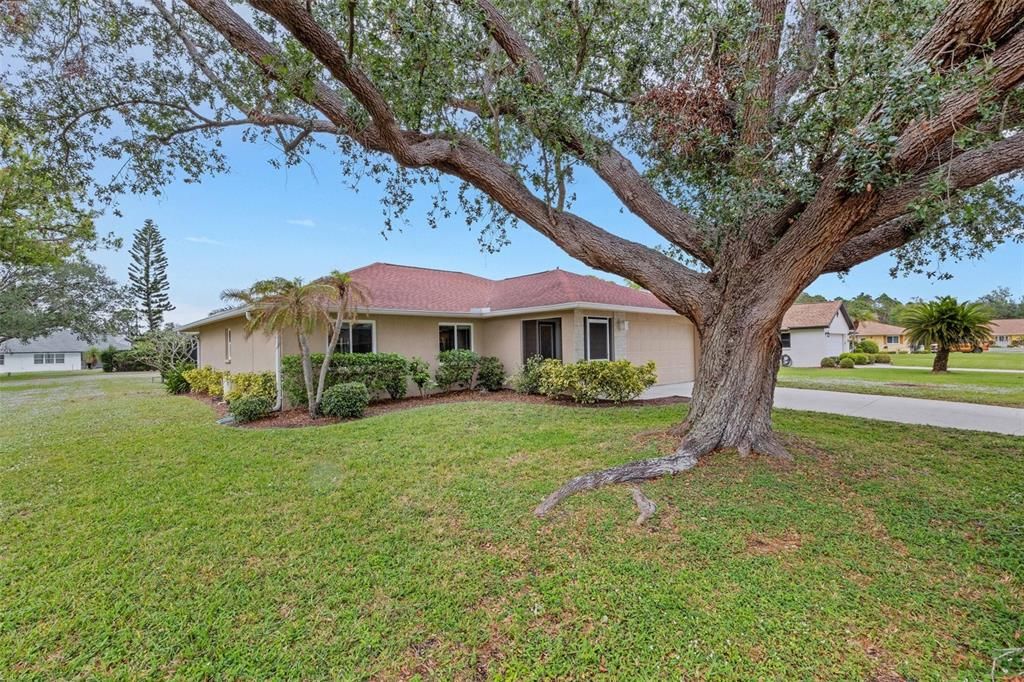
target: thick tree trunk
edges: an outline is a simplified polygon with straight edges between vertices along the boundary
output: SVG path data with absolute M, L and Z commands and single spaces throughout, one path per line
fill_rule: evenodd
M 933 362 L 932 373 L 943 373 L 948 371 L 949 348 L 940 348 L 938 350 Z
M 788 458 L 788 454 L 774 436 L 771 427 L 771 408 L 781 352 L 779 336 L 779 319 L 751 319 L 751 308 L 741 303 L 736 307 L 728 306 L 702 330 L 700 363 L 687 418 L 675 431 L 681 438 L 678 448 L 670 456 L 635 462 L 577 477 L 549 496 L 535 510 L 536 515 L 543 516 L 562 500 L 576 493 L 616 483 L 632 483 L 689 470 L 703 454 L 719 449 L 734 448 L 745 456 L 753 452 Z

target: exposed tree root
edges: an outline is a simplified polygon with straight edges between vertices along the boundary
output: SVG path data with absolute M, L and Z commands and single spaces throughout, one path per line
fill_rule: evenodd
M 750 449 L 759 454 L 775 457 L 787 461 L 793 461 L 793 457 L 788 450 L 778 438 L 773 434 L 769 433 L 759 438 L 751 445 Z
M 607 469 L 593 472 L 573 478 L 548 496 L 533 510 L 536 516 L 543 517 L 562 501 L 575 494 L 615 484 L 639 482 L 684 472 L 694 467 L 702 456 L 715 449 L 717 445 L 709 445 L 707 440 L 699 444 L 691 438 L 686 438 L 672 455 L 632 462 Z M 793 457 L 774 434 L 769 433 L 736 446 L 741 456 L 745 457 L 755 453 L 792 461 Z M 632 492 L 633 498 L 641 512 L 636 524 L 641 525 L 654 514 L 657 506 L 634 485 Z
M 582 475 L 572 479 L 547 497 L 534 511 L 535 515 L 542 517 L 564 499 L 577 493 L 592 490 L 609 485 L 621 483 L 633 483 L 683 472 L 692 468 L 697 464 L 698 458 L 710 450 L 710 447 L 697 447 L 685 441 L 672 455 L 663 457 L 637 461 L 611 468 Z
M 655 503 L 644 495 L 639 487 L 634 486 L 632 489 L 632 496 L 640 512 L 636 522 L 636 526 L 641 526 L 649 519 L 653 516 L 657 508 Z

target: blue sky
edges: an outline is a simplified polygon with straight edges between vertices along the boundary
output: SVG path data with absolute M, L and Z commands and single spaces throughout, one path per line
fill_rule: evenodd
M 98 227 L 125 237 L 125 249 L 94 255 L 116 279 L 126 280 L 131 232 L 147 218 L 155 220 L 166 239 L 172 302 L 178 307 L 166 317 L 175 322 L 191 321 L 222 305 L 218 295 L 224 289 L 246 286 L 259 278 L 281 275 L 309 279 L 335 269 L 347 270 L 376 261 L 464 271 L 498 279 L 558 267 L 578 272 L 599 274 L 569 256 L 529 227 L 521 226 L 511 232 L 511 244 L 495 254 L 482 253 L 477 242 L 478 231 L 467 226 L 462 215 L 455 215 L 432 231 L 423 219 L 430 204 L 428 192 L 421 193 L 409 214 L 410 227 L 382 238 L 381 188 L 366 178 L 355 193 L 343 181 L 335 155 L 318 151 L 305 164 L 285 170 L 272 168 L 266 161 L 278 152 L 269 145 L 249 144 L 226 138 L 225 148 L 232 167 L 230 173 L 205 179 L 200 184 L 173 183 L 159 196 L 127 196 L 120 203 L 124 218 L 105 214 Z M 999 286 L 1009 286 L 1017 296 L 1024 294 L 1024 245 L 1004 245 L 980 261 L 946 264 L 955 279 L 936 282 L 922 276 L 893 279 L 887 274 L 892 261 L 886 255 L 856 268 L 844 279 L 831 275 L 821 277 L 809 290 L 829 297 L 884 292 L 901 300 L 949 294 L 965 299 L 973 299 Z M 577 182 L 575 211 L 618 234 L 655 245 L 656 235 L 622 208 L 598 179 L 584 176 Z

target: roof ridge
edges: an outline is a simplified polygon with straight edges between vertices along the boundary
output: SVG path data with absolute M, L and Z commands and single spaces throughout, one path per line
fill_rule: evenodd
M 407 269 L 411 269 L 422 270 L 452 274 L 459 274 L 493 282 L 498 281 L 493 279 L 472 273 L 462 271 L 439 268 L 392 263 L 380 261 L 375 262 L 357 269 L 363 269 L 378 265 Z

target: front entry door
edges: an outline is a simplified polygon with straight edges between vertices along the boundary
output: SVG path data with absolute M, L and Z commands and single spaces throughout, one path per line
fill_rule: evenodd
M 561 322 L 560 317 L 540 320 L 524 320 L 522 324 L 523 354 L 524 364 L 531 356 L 539 355 L 545 358 L 561 359 Z

